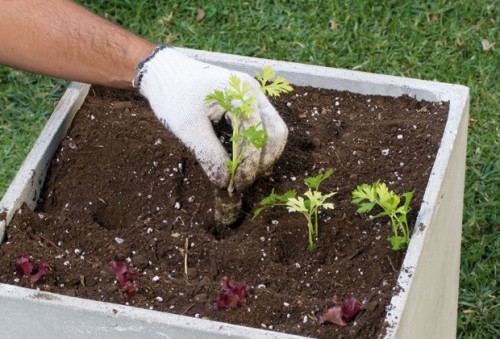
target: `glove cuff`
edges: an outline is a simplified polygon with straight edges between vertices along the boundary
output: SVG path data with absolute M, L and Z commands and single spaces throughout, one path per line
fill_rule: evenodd
M 136 74 L 131 81 L 133 89 L 134 88 L 140 88 L 140 86 L 145 70 L 144 65 L 154 57 L 155 57 L 157 53 L 164 49 L 172 47 L 168 45 L 158 45 L 153 51 L 150 55 L 140 62 L 139 63 L 135 68 L 137 72 Z

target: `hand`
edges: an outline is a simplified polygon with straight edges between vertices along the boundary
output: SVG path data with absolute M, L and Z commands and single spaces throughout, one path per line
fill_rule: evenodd
M 212 122 L 220 120 L 226 112 L 218 105 L 209 105 L 204 102 L 205 97 L 216 89 L 223 90 L 228 84 L 231 73 L 243 80 L 251 84 L 256 101 L 253 118 L 241 126 L 242 130 L 261 121 L 269 137 L 266 144 L 261 150 L 250 146 L 236 172 L 235 184 L 236 190 L 242 191 L 252 184 L 256 177 L 269 171 L 283 150 L 287 139 L 288 129 L 276 110 L 260 90 L 258 82 L 249 75 L 198 61 L 188 57 L 170 47 L 161 46 L 147 59 L 139 67 L 137 82 L 140 91 L 148 100 L 155 114 L 162 123 L 193 152 L 210 180 L 221 189 L 227 187 L 229 180 L 229 173 L 225 163 L 229 156 L 213 130 Z

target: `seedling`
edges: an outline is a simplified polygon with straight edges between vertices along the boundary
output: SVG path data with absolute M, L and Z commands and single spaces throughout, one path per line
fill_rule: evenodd
M 282 195 L 276 194 L 273 189 L 270 195 L 262 200 L 259 207 L 254 213 L 253 218 L 257 217 L 263 210 L 269 207 L 280 206 L 285 206 L 289 212 L 296 212 L 300 213 L 306 218 L 308 229 L 309 250 L 314 250 L 315 246 L 315 240 L 319 236 L 318 217 L 318 213 L 320 209 L 334 209 L 334 204 L 326 202 L 327 199 L 333 196 L 335 192 L 324 194 L 319 191 L 319 185 L 333 174 L 333 170 L 330 169 L 324 173 L 313 177 L 307 177 L 304 181 L 308 188 L 303 196 L 296 197 L 297 194 L 295 190 L 288 191 Z
M 293 90 L 292 86 L 282 77 L 276 75 L 271 66 L 264 66 L 262 75 L 258 72 L 256 72 L 256 78 L 260 83 L 260 88 L 263 93 L 272 96 L 278 96 L 283 93 L 288 93 Z M 274 79 L 271 83 L 271 81 L 274 77 Z
M 116 276 L 120 290 L 125 301 L 129 301 L 135 294 L 138 290 L 138 285 L 132 280 L 132 275 L 136 274 L 133 269 L 124 263 L 120 262 L 112 261 L 109 264 L 112 268 Z
M 230 139 L 232 143 L 232 158 L 226 162 L 230 175 L 230 179 L 227 191 L 231 197 L 234 190 L 234 183 L 236 171 L 241 161 L 249 146 L 259 149 L 263 147 L 267 141 L 268 137 L 260 122 L 245 129 L 240 131 L 240 127 L 242 123 L 253 115 L 256 98 L 250 93 L 252 89 L 249 83 L 240 79 L 236 75 L 232 74 L 229 80 L 229 86 L 222 90 L 216 90 L 205 97 L 205 102 L 209 103 L 215 102 L 229 113 L 232 125 L 232 135 Z M 257 72 L 256 76 L 261 85 L 260 89 L 263 93 L 274 96 L 291 91 L 293 89 L 283 77 L 277 77 L 270 66 L 263 68 L 263 76 Z M 268 84 L 268 81 L 276 76 L 274 81 Z
M 355 318 L 360 312 L 366 310 L 366 307 L 359 301 L 355 297 L 346 298 L 340 306 L 338 303 L 337 296 L 335 295 L 332 300 L 331 307 L 327 308 L 323 315 L 319 317 L 318 321 L 321 325 L 326 322 L 330 322 L 336 324 L 340 326 L 347 326 L 348 322 Z
M 393 233 L 393 236 L 388 238 L 393 250 L 400 250 L 408 247 L 410 234 L 407 219 L 407 215 L 410 210 L 409 206 L 414 193 L 414 191 L 404 193 L 401 196 L 388 189 L 386 184 L 378 181 L 371 185 L 363 184 L 355 189 L 352 194 L 352 202 L 358 205 L 357 213 L 361 214 L 370 212 L 377 204 L 383 211 L 371 217 L 373 219 L 385 216 L 389 216 Z M 404 204 L 400 205 L 402 196 L 405 199 Z
M 246 304 L 246 300 L 248 296 L 248 285 L 244 281 L 240 282 L 236 282 L 230 277 L 224 276 L 221 284 L 222 290 L 218 297 L 215 300 L 213 304 L 214 309 L 218 310 L 225 308 L 234 308 L 243 306 Z
M 16 260 L 16 265 L 18 272 L 29 278 L 32 284 L 36 282 L 46 275 L 48 266 L 45 262 L 40 262 L 36 268 L 32 264 L 30 258 L 30 253 L 25 253 Z

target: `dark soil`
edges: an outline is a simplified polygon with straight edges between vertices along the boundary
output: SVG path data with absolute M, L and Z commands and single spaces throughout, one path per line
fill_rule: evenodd
M 313 337 L 375 338 L 382 331 L 386 312 L 405 253 L 392 251 L 386 238 L 392 234 L 386 219 L 371 220 L 355 214 L 355 207 L 350 201 L 351 193 L 357 185 L 382 180 L 398 193 L 415 190 L 411 218 L 414 223 L 440 141 L 448 110 L 448 103 L 419 102 L 409 97 L 392 98 L 299 87 L 291 94 L 272 100 L 290 128 L 288 145 L 270 177 L 259 179 L 243 197 L 244 216 L 237 226 L 218 232 L 214 222 L 214 190 L 192 155 L 155 118 L 145 102 L 134 93 L 93 88 L 54 158 L 36 211 L 20 210 L 7 230 L 8 241 L 0 247 L 0 282 L 95 300 L 125 304 L 109 264 L 110 260 L 127 261 L 139 273 L 133 277 L 140 290 L 127 304 L 145 308 Z M 338 192 L 332 199 L 336 207 L 320 215 L 320 234 L 315 252 L 308 251 L 307 224 L 301 215 L 279 208 L 268 210 L 252 221 L 251 216 L 259 201 L 274 189 L 279 193 L 294 188 L 301 192 L 305 191 L 304 178 L 334 168 L 334 175 L 322 185 L 322 192 Z M 352 295 L 366 304 L 367 310 L 348 326 L 320 325 L 316 322 L 335 294 L 341 299 Z M 219 293 L 223 275 L 246 281 L 250 287 L 248 304 L 241 308 L 219 311 L 213 310 L 213 300 Z M 48 274 L 34 285 L 16 273 L 15 260 L 25 252 L 31 253 L 34 262 L 45 261 L 51 266 Z M 188 270 L 185 276 L 184 255 L 187 241 Z

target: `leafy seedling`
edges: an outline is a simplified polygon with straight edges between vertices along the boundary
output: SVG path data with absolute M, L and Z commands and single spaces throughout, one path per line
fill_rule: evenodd
M 222 290 L 218 297 L 215 300 L 213 304 L 214 309 L 219 310 L 219 309 L 234 308 L 243 306 L 246 304 L 246 300 L 248 296 L 248 285 L 244 282 L 236 282 L 230 277 L 224 276 L 221 284 Z
M 111 261 L 109 264 L 112 268 L 116 276 L 120 290 L 123 296 L 125 301 L 129 301 L 136 293 L 138 289 L 137 283 L 133 281 L 132 277 L 135 273 L 132 268 L 125 264 L 121 262 Z
M 253 116 L 256 99 L 251 93 L 252 87 L 247 81 L 243 81 L 232 73 L 229 80 L 229 85 L 223 90 L 215 90 L 204 98 L 206 103 L 216 103 L 229 113 L 232 126 L 232 135 L 230 139 L 232 144 L 231 159 L 225 162 L 230 174 L 230 180 L 227 190 L 230 196 L 232 196 L 234 189 L 235 174 L 245 154 L 250 146 L 260 149 L 266 144 L 269 135 L 262 128 L 261 122 L 240 131 L 241 123 Z M 270 95 L 274 96 L 291 91 L 293 89 L 283 77 L 277 77 L 270 66 L 263 68 L 263 75 L 257 74 L 257 78 L 261 80 L 261 91 Z M 276 76 L 274 81 L 268 84 L 268 81 Z
M 385 183 L 378 181 L 371 185 L 367 184 L 362 184 L 355 189 L 352 194 L 352 202 L 358 205 L 357 213 L 363 214 L 372 211 L 375 206 L 379 206 L 383 211 L 371 217 L 373 219 L 388 216 L 390 219 L 393 235 L 388 238 L 393 250 L 400 250 L 408 247 L 410 234 L 408 225 L 407 216 L 410 210 L 409 206 L 414 193 L 414 191 L 404 193 L 400 196 L 389 189 Z M 405 199 L 404 204 L 400 205 L 402 196 Z
M 281 76 L 277 76 L 275 72 L 273 71 L 272 66 L 264 66 L 262 70 L 262 74 L 256 71 L 256 78 L 260 83 L 260 88 L 263 93 L 272 96 L 278 96 L 283 93 L 288 93 L 293 90 L 292 86 Z
M 23 274 L 23 276 L 28 277 L 32 284 L 36 282 L 46 275 L 48 266 L 45 262 L 39 262 L 38 267 L 34 267 L 31 262 L 29 253 L 25 253 L 16 260 L 16 267 L 19 273 Z
M 359 301 L 355 297 L 346 298 L 340 306 L 338 303 L 337 296 L 334 296 L 332 300 L 331 307 L 327 308 L 323 315 L 319 316 L 318 322 L 321 324 L 328 322 L 336 324 L 340 326 L 347 326 L 348 323 L 358 315 L 361 311 L 366 310 L 366 307 Z
M 330 169 L 324 173 L 313 177 L 307 177 L 304 181 L 308 188 L 304 195 L 297 197 L 296 190 L 291 190 L 281 195 L 275 193 L 273 189 L 270 195 L 262 200 L 259 204 L 260 206 L 254 213 L 253 218 L 257 217 L 262 211 L 270 207 L 279 206 L 285 206 L 289 212 L 297 212 L 302 214 L 306 219 L 308 227 L 308 232 L 309 250 L 314 250 L 315 246 L 315 240 L 319 236 L 318 215 L 319 209 L 334 209 L 334 204 L 325 201 L 329 198 L 333 196 L 335 192 L 324 194 L 319 191 L 319 187 L 322 182 L 327 179 L 333 174 L 333 170 Z

